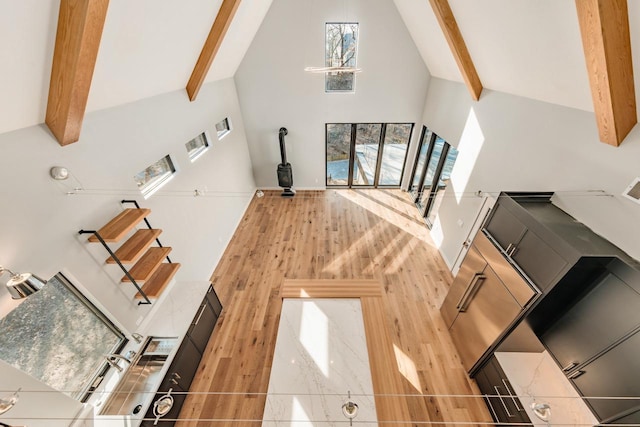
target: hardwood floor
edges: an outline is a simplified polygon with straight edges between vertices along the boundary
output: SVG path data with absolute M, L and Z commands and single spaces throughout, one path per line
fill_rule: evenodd
M 332 190 L 326 191 L 301 191 L 292 199 L 281 198 L 278 191 L 266 192 L 264 198 L 254 198 L 211 279 L 224 307 L 181 413 L 177 427 L 228 426 L 259 426 L 264 407 L 282 302 L 280 292 L 285 279 L 315 279 L 376 280 L 383 285 L 383 297 L 370 300 L 384 300 L 378 325 L 386 325 L 391 343 L 380 343 L 380 351 L 392 352 L 397 364 L 385 368 L 400 371 L 401 385 L 410 419 L 379 419 L 380 426 L 482 424 L 490 423 L 490 417 L 482 399 L 464 396 L 479 393 L 476 384 L 468 379 L 439 313 L 439 307 L 452 280 L 429 236 L 428 231 L 405 193 L 397 190 Z

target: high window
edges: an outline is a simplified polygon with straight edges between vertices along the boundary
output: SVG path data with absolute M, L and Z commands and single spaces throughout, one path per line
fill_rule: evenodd
M 413 127 L 413 123 L 365 123 L 355 124 L 334 123 L 326 125 L 326 186 L 369 187 L 399 187 L 401 183 L 410 139 Z
M 188 154 L 189 159 L 193 162 L 203 154 L 210 147 L 208 132 L 204 132 L 199 135 L 185 144 Z
M 325 67 L 356 67 L 358 35 L 358 23 L 327 23 L 325 29 Z M 326 92 L 353 92 L 355 89 L 355 72 L 350 72 L 337 71 L 325 73 L 325 88 Z
M 226 118 L 215 124 L 218 140 L 220 140 L 225 136 L 231 131 L 229 120 L 230 119 Z
M 146 168 L 134 176 L 134 179 L 138 187 L 145 199 L 149 197 L 170 180 L 173 176 L 176 170 L 170 156 L 168 155 L 161 159 Z

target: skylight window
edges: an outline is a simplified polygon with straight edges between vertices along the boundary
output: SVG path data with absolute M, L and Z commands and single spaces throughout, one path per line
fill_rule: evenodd
M 185 144 L 188 154 L 190 161 L 193 162 L 197 159 L 208 150 L 210 143 L 209 144 L 210 139 L 208 134 L 209 133 L 205 131 L 196 137 Z
M 327 23 L 325 29 L 325 67 L 356 67 L 357 46 L 359 34 L 358 31 L 359 23 Z M 334 71 L 332 72 L 327 72 L 325 76 L 325 92 L 351 92 L 355 91 L 355 72 Z
M 145 199 L 146 199 L 156 192 L 172 178 L 176 171 L 175 167 L 169 155 L 167 155 L 134 176 L 134 179 L 138 187 Z

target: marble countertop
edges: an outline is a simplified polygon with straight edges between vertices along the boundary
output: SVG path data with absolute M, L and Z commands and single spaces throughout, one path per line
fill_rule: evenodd
M 130 350 L 138 352 L 148 336 L 169 337 L 178 337 L 178 343 L 172 351 L 163 367 L 160 378 L 162 378 L 168 369 L 178 349 L 179 345 L 186 333 L 210 285 L 209 281 L 191 281 L 189 282 L 175 282 L 168 292 L 156 302 L 154 307 L 136 332 L 144 336 L 141 343 L 131 340 L 121 352 L 123 354 Z M 114 427 L 118 426 L 129 427 L 137 425 L 144 416 L 152 400 L 153 394 L 149 396 L 148 402 L 144 404 L 142 410 L 136 415 L 105 416 L 97 415 L 100 411 L 103 403 L 117 385 L 123 374 L 111 368 L 103 382 L 90 398 L 87 412 L 91 412 L 92 418 L 89 424 L 79 422 L 73 423 L 74 427 L 90 426 L 97 427 Z M 84 413 L 80 416 L 86 419 L 88 414 Z
M 550 355 L 545 351 L 541 353 L 498 352 L 494 353 L 497 359 L 531 421 L 536 426 L 592 426 L 597 425 L 598 421 Z M 540 420 L 533 412 L 531 404 L 541 404 L 545 403 L 550 406 L 551 414 L 548 422 Z

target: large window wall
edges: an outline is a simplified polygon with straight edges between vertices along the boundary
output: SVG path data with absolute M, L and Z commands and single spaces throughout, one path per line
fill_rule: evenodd
M 422 130 L 419 149 L 413 166 L 410 189 L 414 202 L 424 217 L 428 227 L 432 226 L 446 189 L 459 151 L 425 126 Z
M 326 125 L 326 186 L 331 187 L 399 187 L 402 181 L 406 159 L 413 128 L 413 123 L 362 123 L 356 124 L 332 123 Z

